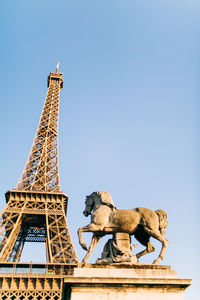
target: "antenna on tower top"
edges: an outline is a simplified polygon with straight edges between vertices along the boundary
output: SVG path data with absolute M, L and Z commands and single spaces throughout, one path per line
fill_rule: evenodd
M 59 66 L 60 62 L 57 62 L 56 71 L 57 74 L 59 70 Z

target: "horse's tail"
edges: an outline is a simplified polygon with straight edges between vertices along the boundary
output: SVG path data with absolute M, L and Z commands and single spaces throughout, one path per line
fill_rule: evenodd
M 159 230 L 161 231 L 165 230 L 165 229 L 168 225 L 167 217 L 167 213 L 163 210 L 161 209 L 159 209 L 155 211 L 159 218 Z

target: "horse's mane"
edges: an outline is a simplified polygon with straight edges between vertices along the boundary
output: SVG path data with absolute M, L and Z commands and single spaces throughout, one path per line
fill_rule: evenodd
M 160 229 L 165 228 L 168 226 L 167 215 L 167 214 L 163 209 L 159 209 L 155 211 L 159 218 L 159 227 Z
M 113 208 L 115 208 L 112 198 L 109 192 L 103 191 L 97 191 L 95 192 L 97 196 L 99 196 L 103 204 L 105 204 Z

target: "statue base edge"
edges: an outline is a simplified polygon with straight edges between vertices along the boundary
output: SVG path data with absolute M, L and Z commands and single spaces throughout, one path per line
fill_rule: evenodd
M 88 264 L 81 268 L 79 267 L 75 268 L 73 276 L 67 277 L 64 278 L 64 300 L 78 300 L 83 299 L 92 300 L 96 299 L 107 300 L 115 298 L 119 300 L 178 300 L 184 300 L 184 291 L 191 283 L 191 279 L 179 279 L 175 270 L 171 270 L 170 266 L 153 265 L 139 264 L 130 266 L 126 265 L 119 265 L 113 264 L 105 267 L 97 264 Z

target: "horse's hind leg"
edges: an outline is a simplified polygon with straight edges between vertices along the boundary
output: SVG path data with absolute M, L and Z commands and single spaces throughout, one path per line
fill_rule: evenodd
M 151 243 L 150 244 L 149 238 L 150 240 L 150 235 L 145 231 L 143 226 L 139 224 L 134 233 L 135 238 L 141 243 L 139 244 L 141 244 L 146 247 L 146 249 L 136 254 L 136 257 L 139 258 L 142 256 L 147 254 L 148 253 L 155 251 L 155 249 Z
M 138 225 L 134 233 L 134 235 L 137 241 L 141 244 L 146 247 L 146 249 L 136 254 L 136 257 L 139 258 L 144 255 L 151 252 L 155 251 L 155 250 L 154 246 L 150 243 L 149 238 L 150 240 L 150 236 L 147 231 L 144 230 L 144 226 L 142 225 Z
M 162 248 L 158 257 L 153 263 L 154 264 L 159 264 L 161 260 L 163 260 L 166 249 L 169 242 L 163 235 L 163 234 L 160 233 L 159 230 L 154 230 L 144 226 L 144 230 L 151 236 L 158 240 L 162 243 Z
M 155 251 L 155 249 L 153 245 L 149 242 L 148 242 L 146 246 L 146 249 L 136 254 L 136 257 L 139 258 L 142 256 L 148 254 L 146 253 L 150 253 L 154 251 Z
M 101 238 L 101 237 L 102 236 L 98 235 L 93 234 L 92 240 L 87 253 L 84 258 L 82 262 L 82 266 L 84 266 L 88 258 L 95 247 Z

